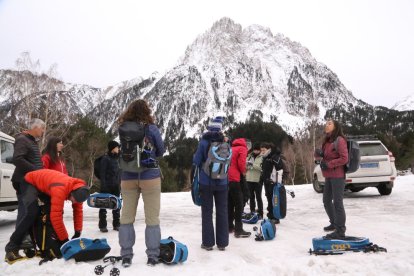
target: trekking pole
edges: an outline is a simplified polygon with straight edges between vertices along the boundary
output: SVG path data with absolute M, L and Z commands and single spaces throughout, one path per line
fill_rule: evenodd
M 286 192 L 293 198 L 295 198 L 295 195 L 294 191 L 287 189 L 286 188 Z

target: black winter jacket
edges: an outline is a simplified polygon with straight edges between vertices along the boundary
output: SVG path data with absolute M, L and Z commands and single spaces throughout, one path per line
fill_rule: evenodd
M 25 133 L 21 133 L 16 136 L 14 146 L 13 163 L 16 167 L 13 174 L 12 179 L 13 185 L 17 191 L 18 189 L 17 184 L 22 182 L 24 177 L 28 172 L 44 168 L 41 158 L 40 150 L 35 138 L 29 134 Z
M 120 181 L 121 171 L 119 165 L 118 159 L 118 155 L 110 153 L 104 155 L 101 160 L 100 169 L 100 181 L 101 183 L 100 192 L 105 193 L 110 193 L 119 196 L 120 190 Z
M 264 184 L 268 184 L 271 179 L 271 175 L 274 167 L 276 171 L 283 170 L 282 178 L 282 182 L 283 184 L 287 183 L 289 175 L 289 171 L 288 167 L 284 158 L 280 153 L 276 152 L 277 153 L 271 153 L 267 156 L 263 158 L 262 167 L 262 173 L 261 178 Z

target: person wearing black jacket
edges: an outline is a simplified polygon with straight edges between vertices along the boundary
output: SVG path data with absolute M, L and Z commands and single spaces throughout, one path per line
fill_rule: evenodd
M 264 184 L 265 189 L 265 193 L 267 200 L 268 204 L 267 209 L 267 217 L 275 221 L 276 224 L 280 221 L 273 216 L 273 207 L 272 203 L 273 199 L 273 191 L 275 184 L 278 180 L 272 178 L 272 174 L 273 170 L 278 171 L 283 170 L 282 177 L 282 184 L 287 182 L 289 174 L 289 171 L 284 158 L 279 148 L 277 148 L 271 143 L 264 143 L 261 145 L 262 157 L 263 155 L 262 168 L 262 174 L 261 178 Z
M 108 144 L 108 152 L 102 157 L 100 167 L 100 183 L 101 181 L 100 192 L 103 193 L 109 193 L 114 195 L 118 197 L 120 196 L 120 170 L 118 161 L 120 145 L 115 141 L 110 141 Z M 108 232 L 106 216 L 107 216 L 107 209 L 100 209 L 99 214 L 99 228 L 101 232 Z M 120 222 L 120 209 L 115 209 L 117 210 L 112 210 L 113 220 L 113 229 L 117 231 L 119 230 Z
M 42 137 L 45 130 L 45 123 L 39 119 L 32 119 L 29 124 L 29 129 L 24 131 L 16 136 L 14 145 L 13 162 L 15 169 L 11 179 L 13 186 L 16 191 L 18 202 L 18 207 L 16 223 L 16 228 L 26 215 L 26 209 L 23 203 L 22 194 L 27 190 L 28 184 L 24 181 L 24 177 L 28 172 L 44 168 L 43 165 L 39 148 L 37 141 L 40 137 Z M 23 243 L 23 247 L 31 247 L 31 242 L 27 235 Z

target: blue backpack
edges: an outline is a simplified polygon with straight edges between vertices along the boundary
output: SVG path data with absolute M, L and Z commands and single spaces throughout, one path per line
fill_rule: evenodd
M 271 240 L 275 238 L 276 234 L 276 227 L 274 222 L 268 219 L 264 219 L 261 223 L 260 228 L 254 227 L 253 230 L 256 231 L 255 239 L 256 241 Z
M 78 262 L 81 261 L 90 261 L 102 259 L 111 249 L 107 242 L 106 238 L 99 239 L 75 238 L 65 243 L 60 249 L 63 257 L 66 260 L 73 258 Z
M 187 246 L 178 241 L 173 239 L 171 236 L 166 239 L 161 239 L 160 244 L 160 252 L 159 259 L 163 262 L 169 264 L 173 264 L 182 263 L 186 261 L 188 256 L 188 251 Z
M 205 173 L 212 179 L 227 179 L 228 175 L 228 170 L 230 165 L 232 153 L 231 147 L 228 143 L 224 142 L 211 142 L 210 146 L 208 150 L 207 157 L 206 161 L 203 163 L 202 168 Z

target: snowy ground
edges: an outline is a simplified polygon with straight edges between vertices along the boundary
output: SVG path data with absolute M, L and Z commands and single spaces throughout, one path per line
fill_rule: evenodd
M 380 196 L 375 188 L 370 188 L 358 193 L 345 193 L 345 207 L 347 214 L 348 235 L 369 237 L 371 241 L 388 249 L 388 253 L 349 253 L 337 256 L 310 256 L 307 252 L 311 246 L 311 238 L 325 234 L 322 229 L 328 222 L 322 203 L 322 196 L 314 192 L 311 185 L 289 186 L 296 194 L 296 198 L 288 200 L 288 216 L 278 226 L 276 240 L 264 242 L 256 242 L 253 237 L 242 239 L 230 238 L 230 244 L 226 251 L 215 250 L 208 252 L 201 249 L 201 226 L 200 209 L 192 204 L 190 193 L 174 193 L 162 194 L 161 225 L 163 237 L 171 236 L 187 245 L 189 250 L 188 262 L 180 265 L 170 266 L 162 264 L 152 267 L 146 266 L 142 201 L 138 209 L 138 217 L 135 223 L 137 239 L 134 249 L 135 253 L 132 266 L 126 269 L 121 268 L 121 275 L 259 275 L 330 275 L 334 274 L 353 275 L 414 275 L 414 175 L 398 176 L 391 196 Z M 73 260 L 67 261 L 60 259 L 38 266 L 39 258 L 10 264 L 0 261 L 0 275 L 77 275 L 94 275 L 94 267 L 102 262 L 77 263 Z M 97 225 L 98 210 L 85 206 L 84 229 L 82 236 L 96 238 L 106 237 L 112 248 L 110 255 L 119 255 L 119 249 L 117 232 L 99 233 Z M 4 247 L 14 227 L 16 212 L 0 212 L 0 259 L 4 259 Z M 70 235 L 73 233 L 70 206 L 66 205 L 65 219 Z M 245 230 L 251 230 L 253 225 L 245 225 Z M 109 269 L 106 269 L 103 275 L 109 275 Z

